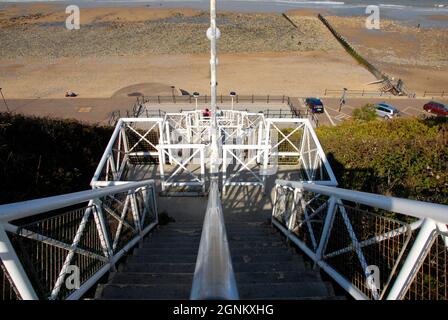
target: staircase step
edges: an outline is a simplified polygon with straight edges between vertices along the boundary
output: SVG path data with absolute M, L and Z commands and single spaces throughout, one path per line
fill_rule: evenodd
M 193 278 L 193 273 L 157 273 L 135 272 L 127 272 L 123 273 L 116 273 L 110 282 L 110 284 L 174 284 L 192 284 Z
M 236 264 L 237 263 L 257 263 L 286 262 L 297 261 L 304 262 L 301 256 L 295 255 L 283 253 L 284 254 L 267 254 L 257 255 L 253 254 L 245 255 L 232 255 L 232 262 Z
M 238 273 L 241 272 L 278 272 L 285 271 L 298 272 L 302 272 L 306 270 L 305 263 L 300 259 L 296 261 L 277 262 L 279 263 L 273 262 L 251 263 L 233 263 L 234 272 Z
M 199 244 L 200 240 L 200 236 L 190 237 L 184 237 L 186 236 L 181 237 L 161 235 L 155 235 L 153 236 L 148 238 L 144 240 L 145 244 L 147 242 L 154 242 L 175 243 L 189 243 L 190 245 Z
M 145 254 L 140 252 L 136 255 L 130 258 L 130 262 L 141 263 L 153 263 L 151 262 L 158 263 L 195 263 L 198 256 L 194 254 L 188 255 L 165 254 L 156 255 L 154 254 Z
M 250 249 L 251 248 L 275 248 L 280 247 L 285 249 L 289 248 L 285 242 L 281 240 L 264 239 L 263 241 L 248 241 L 244 242 L 236 241 L 229 244 L 231 252 L 233 248 L 239 249 L 238 248 Z M 193 247 L 191 242 L 173 241 L 157 241 L 146 239 L 143 244 L 142 249 L 159 248 L 168 248 L 172 249 L 183 248 L 192 248 L 198 250 L 199 246 L 199 242 L 195 242 Z
M 279 247 L 288 248 L 287 244 L 279 239 L 262 239 L 264 240 L 253 241 L 247 240 L 249 241 L 235 241 L 229 242 L 229 246 L 231 251 L 235 248 L 264 248 Z
M 307 281 L 303 282 L 275 283 L 242 284 L 238 285 L 239 294 L 241 299 L 276 299 L 284 297 L 292 297 L 296 299 L 309 297 L 328 296 L 332 296 L 328 292 L 326 284 L 321 281 Z
M 259 242 L 268 241 L 273 242 L 282 240 L 281 236 L 277 234 L 254 235 L 237 234 L 229 234 L 227 237 L 229 243 L 233 243 L 232 242 L 240 244 L 242 242 Z
M 150 238 L 155 237 L 155 238 L 160 237 L 167 237 L 180 238 L 178 237 L 187 238 L 191 238 L 200 237 L 202 233 L 202 229 L 179 230 L 173 229 L 167 230 L 161 229 L 156 232 L 150 236 Z M 247 227 L 241 227 L 237 229 L 227 228 L 226 231 L 228 236 L 236 235 L 240 235 L 254 236 L 258 235 L 260 236 L 273 234 L 277 233 L 275 229 L 268 227 L 259 227 L 255 228 Z
M 200 240 L 190 240 L 192 239 L 177 240 L 173 239 L 169 240 L 161 240 L 153 238 L 148 238 L 143 241 L 142 249 L 143 248 L 156 248 L 154 247 L 161 248 L 199 248 L 199 244 Z
M 102 299 L 112 299 L 117 300 L 121 299 L 132 300 L 162 300 L 166 299 L 168 300 L 189 299 L 191 288 L 191 284 L 131 284 L 133 285 L 125 284 L 108 284 L 104 286 L 102 293 Z
M 287 254 L 288 253 L 273 254 L 267 253 L 259 255 L 252 254 L 248 254 L 232 255 L 232 263 L 253 263 L 276 262 L 303 261 L 303 260 L 299 255 Z M 142 263 L 195 263 L 197 258 L 197 254 L 191 255 L 186 255 L 164 254 L 159 255 L 151 254 L 147 254 L 140 252 L 138 254 L 130 258 L 129 262 Z
M 310 281 L 320 281 L 321 279 L 320 274 L 316 272 L 310 271 L 297 272 L 287 271 L 283 271 L 281 272 L 241 272 L 235 274 L 237 283 L 239 284 L 262 283 L 282 283 Z
M 161 263 L 155 262 L 147 263 L 135 262 L 129 261 L 131 262 L 127 263 L 125 268 L 126 272 L 134 272 L 157 273 L 194 273 L 195 267 L 195 262 L 191 263 Z
M 157 255 L 163 254 L 178 255 L 197 255 L 198 251 L 198 246 L 197 248 L 185 247 L 180 248 L 176 247 L 146 247 L 138 248 L 137 255 L 143 254 L 144 255 L 148 255 L 152 254 Z M 289 253 L 294 254 L 291 248 L 286 246 L 282 246 L 270 247 L 268 251 L 263 247 L 252 247 L 246 248 L 238 246 L 231 248 L 231 256 L 254 254 L 258 255 L 267 254 L 282 254 Z

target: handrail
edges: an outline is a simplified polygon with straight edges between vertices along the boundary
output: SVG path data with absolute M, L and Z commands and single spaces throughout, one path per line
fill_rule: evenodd
M 0 262 L 9 276 L 6 280 L 0 278 L 0 286 L 9 285 L 17 289 L 17 297 L 26 300 L 35 300 L 41 298 L 52 299 L 79 299 L 108 271 L 115 268 L 116 262 L 158 224 L 158 216 L 153 179 L 135 182 L 108 182 L 109 186 L 104 183 L 105 188 L 101 188 L 62 195 L 4 205 L 0 206 Z M 78 271 L 78 285 L 74 287 L 66 283 L 66 277 L 72 267 L 76 267 Z M 48 212 L 58 209 L 54 214 L 36 217 L 33 221 L 16 221 L 23 218 Z M 126 222 L 121 217 L 128 213 L 132 215 L 132 221 Z M 20 238 L 20 244 L 13 242 L 10 234 Z M 125 223 L 129 231 L 122 232 Z M 41 264 L 44 259 L 53 263 Z M 74 209 L 72 205 L 83 204 Z M 23 241 L 27 250 L 23 250 Z M 17 245 L 22 249 L 17 251 Z M 36 274 L 43 275 L 36 278 Z M 24 254 L 29 257 L 24 259 Z
M 210 187 L 209 197 L 202 231 L 200 244 L 197 257 L 195 270 L 190 298 L 193 300 L 237 300 L 239 297 L 229 249 L 219 192 L 217 181 L 212 181 Z
M 411 216 L 422 219 L 425 218 L 429 218 L 448 225 L 448 206 L 446 205 L 425 202 L 386 196 L 351 190 L 314 184 L 281 180 L 276 180 L 276 184 L 293 188 L 301 188 L 305 190 L 329 196 L 335 196 L 342 199 L 386 210 Z
M 104 197 L 110 194 L 119 193 L 132 189 L 134 189 L 145 186 L 150 184 L 154 184 L 154 180 L 143 180 L 136 182 L 130 182 L 111 187 L 89 190 L 56 196 L 55 196 L 2 205 L 0 205 L 0 223 L 4 223 L 13 220 L 19 219 L 46 212 L 70 206 L 89 201 L 93 199 Z

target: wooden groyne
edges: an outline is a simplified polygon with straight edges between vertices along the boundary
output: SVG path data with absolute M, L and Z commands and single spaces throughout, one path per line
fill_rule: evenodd
M 352 57 L 362 65 L 369 71 L 379 80 L 383 80 L 383 86 L 379 91 L 385 92 L 389 92 L 394 95 L 405 95 L 409 97 L 415 97 L 415 94 L 410 92 L 406 87 L 401 79 L 395 82 L 385 73 L 373 65 L 358 52 L 338 31 L 331 25 L 327 19 L 320 14 L 317 15 L 319 19 L 329 30 L 337 40 Z
M 325 25 L 338 41 L 351 56 L 367 69 L 379 80 L 389 80 L 388 76 L 364 58 L 345 38 L 329 23 L 327 19 L 320 14 L 317 15 L 320 21 Z

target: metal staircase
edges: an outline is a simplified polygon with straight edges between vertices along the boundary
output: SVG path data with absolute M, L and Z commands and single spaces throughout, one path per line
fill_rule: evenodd
M 231 257 L 238 291 L 240 299 L 341 299 L 334 295 L 332 284 L 322 281 L 319 271 L 313 269 L 309 262 L 305 262 L 303 255 L 287 243 L 285 238 L 277 229 L 272 227 L 268 216 L 262 213 L 240 214 L 228 210 L 224 214 Z M 160 227 L 148 236 L 134 252 L 120 271 L 111 275 L 107 284 L 100 285 L 96 294 L 96 299 L 189 299 L 202 230 L 202 220 L 187 222 L 183 221 L 170 223 Z
M 81 299 L 108 273 L 109 281 L 96 289 L 96 298 L 105 299 L 337 299 L 330 285 L 321 279 L 319 271 L 323 271 L 356 299 L 425 299 L 448 300 L 448 206 L 340 189 L 309 119 L 268 118 L 262 113 L 226 110 L 216 115 L 216 41 L 220 34 L 216 26 L 216 0 L 211 0 L 211 27 L 207 32 L 211 45 L 211 117 L 204 117 L 200 110 L 169 114 L 152 118 L 120 118 L 91 181 L 92 190 L 0 206 L 0 300 L 19 299 Z M 178 216 L 175 223 L 159 226 L 158 212 L 169 205 Z M 303 253 L 314 263 L 311 267 L 304 259 Z M 206 211 L 204 198 L 196 197 L 208 193 Z M 178 198 L 157 198 L 156 194 Z M 185 199 L 196 199 L 198 206 Z

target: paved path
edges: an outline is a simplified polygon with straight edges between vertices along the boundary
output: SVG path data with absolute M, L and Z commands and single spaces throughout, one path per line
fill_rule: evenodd
M 78 98 L 46 99 L 12 99 L 6 100 L 11 111 L 31 115 L 44 116 L 48 116 L 56 118 L 64 118 L 77 119 L 85 122 L 107 124 L 112 112 L 119 110 L 122 116 L 126 116 L 126 110 L 130 110 L 136 101 L 134 97 L 124 98 Z M 422 106 L 430 99 L 386 98 L 348 98 L 345 105 L 339 113 L 339 98 L 322 98 L 328 114 L 318 114 L 319 125 L 331 125 L 329 117 L 337 124 L 351 117 L 353 110 L 367 103 L 387 102 L 398 108 L 402 113 L 404 117 L 410 117 L 417 116 L 424 113 Z M 259 102 L 254 103 L 248 102 L 241 102 L 233 105 L 235 110 L 248 110 L 252 112 L 280 109 L 286 110 L 290 108 L 286 104 Z M 176 112 L 181 110 L 195 110 L 195 103 L 184 103 L 172 103 L 152 104 L 154 110 L 160 110 L 171 112 Z M 291 101 L 304 113 L 305 108 L 299 104 L 299 98 L 295 97 Z M 222 108 L 231 108 L 230 102 L 223 104 L 217 104 Z M 6 107 L 0 100 L 0 111 L 5 111 Z M 203 103 L 199 103 L 198 108 L 202 109 L 207 105 Z M 448 99 L 439 99 L 440 102 L 448 103 Z

